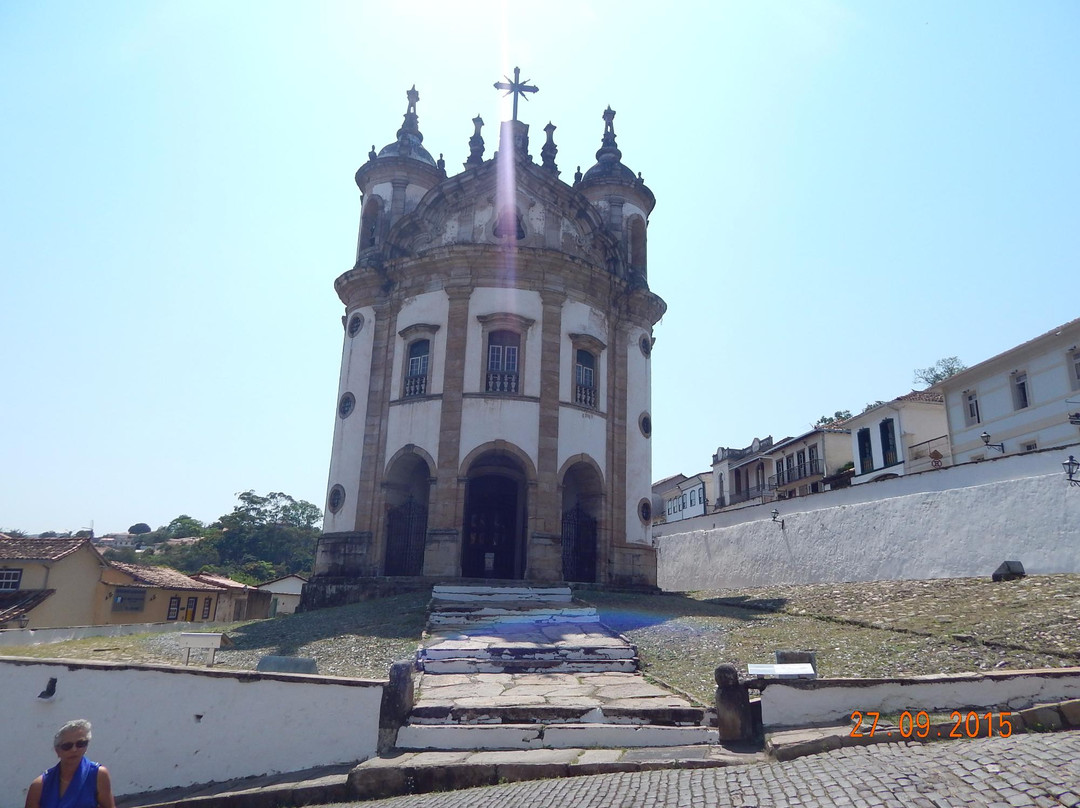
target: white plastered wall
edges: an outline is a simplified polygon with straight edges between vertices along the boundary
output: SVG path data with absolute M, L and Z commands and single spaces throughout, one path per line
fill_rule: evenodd
M 366 420 L 375 317 L 373 307 L 363 307 L 349 310 L 346 315 L 346 325 L 357 312 L 364 318 L 363 328 L 352 338 L 345 331 L 338 393 L 334 412 L 335 426 L 327 492 L 336 484 L 342 485 L 347 493 L 341 509 L 335 514 L 325 507 L 323 531 L 328 533 L 352 530 L 355 524 L 360 470 L 363 458 L 363 443 Z M 336 408 L 345 392 L 351 392 L 355 399 L 355 408 L 347 418 L 341 418 Z
M 429 359 L 429 381 L 428 394 L 442 394 L 444 383 L 449 302 L 445 292 L 437 291 L 419 295 L 405 302 L 402 306 L 397 319 L 397 332 L 393 335 L 394 347 L 391 373 L 390 396 L 392 401 L 400 399 L 405 370 L 407 343 L 399 334 L 410 326 L 421 324 L 438 325 L 438 329 L 431 338 L 431 353 Z
M 0 793 L 6 795 L 6 804 L 20 804 L 33 777 L 57 762 L 51 747 L 53 733 L 64 723 L 78 717 L 89 719 L 94 727 L 88 757 L 109 767 L 115 794 L 120 795 L 364 760 L 376 754 L 383 682 L 312 676 L 289 676 L 134 665 L 8 658 L 0 660 L 0 678 L 4 682 L 4 725 L 18 729 L 19 742 L 7 744 L 0 758 Z M 51 677 L 56 679 L 55 696 L 45 699 L 37 698 Z
M 595 337 L 606 345 L 610 345 L 607 318 L 604 313 L 578 301 L 567 301 L 562 307 L 562 317 L 560 349 L 560 372 L 559 395 L 560 401 L 570 402 L 574 401 L 574 387 L 576 383 L 574 371 L 576 357 L 572 349 L 571 334 L 583 334 Z M 599 408 L 603 409 L 607 402 L 607 366 L 610 351 L 605 348 L 597 358 L 596 377 Z
M 538 442 L 539 406 L 537 402 L 491 396 L 478 398 L 468 398 L 463 401 L 460 441 L 459 467 L 473 450 L 486 443 L 499 439 L 515 445 L 527 455 L 535 468 L 538 464 Z

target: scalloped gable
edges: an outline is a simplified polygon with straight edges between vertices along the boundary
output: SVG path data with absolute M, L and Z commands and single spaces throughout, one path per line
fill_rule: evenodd
M 459 174 L 438 184 L 427 193 L 412 212 L 402 217 L 391 229 L 387 239 L 394 255 L 419 255 L 430 250 L 465 244 L 555 249 L 601 268 L 607 268 L 620 254 L 617 239 L 604 225 L 601 215 L 585 196 L 535 164 L 518 159 L 515 166 L 517 185 L 513 206 L 499 204 L 497 159 L 488 161 L 476 169 Z

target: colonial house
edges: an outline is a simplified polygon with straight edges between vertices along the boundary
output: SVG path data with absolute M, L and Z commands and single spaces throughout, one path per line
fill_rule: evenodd
M 220 621 L 238 621 L 252 619 L 262 619 L 270 616 L 270 605 L 273 598 L 271 593 L 262 591 L 257 587 L 244 584 L 227 577 L 208 573 L 198 573 L 190 577 L 196 580 L 219 588 L 220 592 L 215 620 Z
M 1007 454 L 1015 454 L 1080 443 L 1080 319 L 1076 319 L 954 375 L 932 387 L 944 396 L 953 463 L 983 460 Z
M 912 392 L 871 408 L 845 421 L 844 426 L 850 429 L 849 458 L 854 458 L 854 473 L 850 483 L 857 484 L 891 478 L 950 465 L 951 455 L 944 397 L 934 390 Z
M 271 593 L 272 597 L 269 610 L 270 617 L 294 613 L 299 605 L 303 586 L 308 580 L 302 576 L 292 574 L 260 584 L 257 589 Z
M 775 460 L 766 456 L 775 443 L 771 435 L 763 439 L 755 438 L 750 445 L 740 449 L 719 446 L 712 459 L 712 488 L 715 493 L 713 511 L 745 503 L 760 504 L 766 501 L 768 476 L 775 473 Z
M 200 583 L 172 569 L 106 561 L 88 539 L 15 538 L 0 534 L 0 628 L 43 628 L 157 622 L 172 620 L 202 621 L 212 619 L 219 589 Z
M 670 522 L 705 514 L 712 495 L 712 474 L 707 471 L 690 477 L 680 474 L 662 480 L 653 485 L 653 493 L 661 509 L 655 518 L 660 522 Z
M 852 460 L 849 431 L 845 422 L 844 427 L 831 426 L 815 428 L 800 436 L 782 440 L 763 452 L 764 463 L 772 465 L 773 473 L 768 477 L 766 496 L 770 500 L 791 498 L 826 491 L 826 479 L 834 475 Z

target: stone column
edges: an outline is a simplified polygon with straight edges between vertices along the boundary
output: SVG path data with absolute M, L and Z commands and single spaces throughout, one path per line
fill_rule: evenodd
M 428 549 L 425 554 L 424 575 L 461 576 L 460 540 L 463 515 L 463 495 L 464 481 L 459 480 L 460 433 L 462 424 L 463 394 L 467 344 L 469 305 L 472 290 L 470 286 L 456 286 L 445 289 L 449 299 L 439 442 L 435 485 L 429 513 Z
M 541 294 L 542 303 L 540 388 L 538 457 L 534 502 L 530 502 L 528 554 L 526 573 L 529 580 L 558 580 L 562 579 L 561 541 L 554 538 L 561 534 L 561 501 L 558 474 L 559 442 L 560 378 L 564 363 L 562 349 L 562 307 L 566 299 L 565 293 L 545 289 Z

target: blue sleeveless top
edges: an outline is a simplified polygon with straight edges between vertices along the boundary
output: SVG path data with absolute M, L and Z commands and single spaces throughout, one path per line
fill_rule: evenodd
M 40 802 L 40 808 L 97 808 L 97 780 L 100 764 L 91 761 L 84 757 L 62 797 L 59 793 L 60 769 L 59 763 L 42 774 L 43 786 Z

